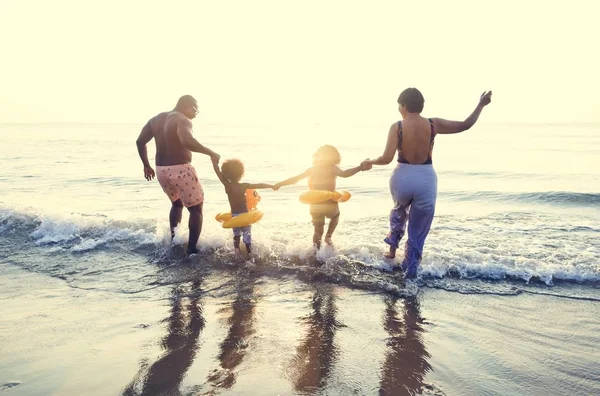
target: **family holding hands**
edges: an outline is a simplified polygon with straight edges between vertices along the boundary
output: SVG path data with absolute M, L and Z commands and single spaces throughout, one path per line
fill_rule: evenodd
M 383 154 L 375 159 L 367 159 L 358 166 L 344 170 L 340 169 L 341 155 L 333 145 L 320 146 L 313 155 L 311 167 L 297 175 L 275 184 L 241 182 L 244 175 L 244 164 L 238 159 L 225 160 L 219 168 L 220 155 L 200 144 L 193 136 L 191 120 L 198 114 L 197 101 L 189 95 L 180 98 L 174 110 L 161 113 L 149 120 L 142 130 L 136 142 L 139 154 L 144 166 L 144 174 L 147 181 L 156 177 L 172 203 L 169 216 L 172 236 L 181 219 L 183 205 L 190 211 L 188 253 L 197 253 L 196 245 L 202 228 L 202 206 L 204 199 L 203 190 L 191 161 L 192 151 L 211 156 L 214 170 L 226 190 L 233 218 L 249 211 L 245 192 L 250 189 L 269 189 L 278 190 L 282 187 L 295 184 L 307 178 L 309 190 L 335 191 L 337 177 L 348 178 L 361 171 L 368 171 L 375 165 L 386 165 L 393 161 L 396 151 L 398 164 L 390 177 L 390 189 L 394 205 L 389 215 L 390 230 L 384 240 L 389 248 L 385 256 L 392 260 L 408 226 L 408 236 L 404 257 L 401 266 L 406 278 L 415 278 L 422 257 L 423 247 L 434 216 L 437 193 L 437 176 L 432 163 L 432 155 L 435 137 L 440 134 L 453 134 L 467 130 L 474 125 L 484 107 L 491 102 L 492 91 L 483 92 L 473 113 L 463 121 L 452 121 L 439 118 L 425 118 L 421 116 L 424 105 L 423 95 L 415 88 L 408 88 L 399 95 L 398 106 L 403 119 L 391 125 Z M 332 236 L 338 224 L 340 214 L 338 202 L 331 199 L 324 202 L 310 204 L 310 212 L 314 229 L 313 244 L 319 250 L 324 237 L 325 244 L 332 245 Z M 247 253 L 251 252 L 251 226 L 233 228 L 235 255 L 241 257 L 240 240 L 244 242 Z M 146 145 L 154 137 L 156 144 L 156 173 L 149 164 Z M 325 221 L 327 217 L 329 223 L 325 234 Z

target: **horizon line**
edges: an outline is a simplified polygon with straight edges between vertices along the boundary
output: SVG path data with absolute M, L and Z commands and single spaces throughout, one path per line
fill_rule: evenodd
M 10 122 L 4 122 L 0 121 L 0 125 L 134 125 L 143 124 L 144 120 L 139 121 L 119 121 L 115 122 L 105 121 L 48 121 L 28 122 L 24 121 Z M 477 124 L 516 125 L 599 125 L 600 121 L 535 121 L 481 121 Z M 334 123 L 347 125 L 348 124 L 354 124 L 361 125 L 366 124 L 370 125 L 377 124 L 387 124 L 389 121 L 369 121 L 341 122 L 337 121 L 312 121 L 304 123 L 295 123 L 298 125 L 309 125 L 330 124 Z M 276 125 L 281 122 L 258 122 L 254 121 L 242 122 L 230 122 L 224 121 L 218 122 L 213 121 L 204 123 L 208 125 Z M 198 120 L 194 122 L 202 124 L 202 121 Z

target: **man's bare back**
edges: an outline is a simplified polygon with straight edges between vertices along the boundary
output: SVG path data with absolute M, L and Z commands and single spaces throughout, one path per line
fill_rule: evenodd
M 185 164 L 191 162 L 192 156 L 191 151 L 183 146 L 179 138 L 178 129 L 186 128 L 191 135 L 192 124 L 190 120 L 182 114 L 174 111 L 170 112 L 164 112 L 157 115 L 149 120 L 145 128 L 149 128 L 148 133 L 155 139 L 156 147 L 156 157 L 155 162 L 156 166 L 164 166 Z
M 167 115 L 171 112 L 162 112 L 149 120 L 142 132 L 144 135 L 144 132 L 148 133 L 155 141 L 156 146 L 156 150 L 155 165 L 160 166 L 164 165 L 166 163 L 165 159 L 167 150 L 167 147 L 164 135 L 164 126 L 166 121 Z M 147 132 L 145 131 L 147 128 Z
M 163 130 L 164 138 L 166 145 L 165 166 L 190 163 L 192 159 L 192 152 L 182 144 L 182 140 L 179 136 L 184 134 L 192 136 L 192 123 L 190 119 L 178 112 L 175 111 L 168 114 L 165 119 Z

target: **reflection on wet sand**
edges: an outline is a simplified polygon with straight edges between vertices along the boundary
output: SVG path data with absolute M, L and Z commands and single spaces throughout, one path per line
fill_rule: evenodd
M 300 394 L 320 394 L 332 385 L 330 379 L 343 347 L 336 338 L 337 331 L 344 327 L 337 320 L 337 285 L 316 282 L 308 285 L 312 290 L 308 314 L 300 319 L 301 325 L 304 329 L 302 338 L 288 367 L 286 376 L 290 381 L 293 390 Z M 142 364 L 138 373 L 130 384 L 123 391 L 124 396 L 145 395 L 181 395 L 181 383 L 196 356 L 200 343 L 200 336 L 205 326 L 200 282 L 195 282 L 189 298 L 174 296 L 168 321 L 168 333 L 161 342 L 165 353 L 150 366 Z M 422 381 L 431 368 L 423 340 L 424 327 L 417 298 L 402 299 L 391 296 L 383 296 L 384 310 L 382 325 L 387 334 L 385 354 L 380 372 L 379 395 L 411 395 L 420 394 L 429 386 Z M 235 388 L 239 367 L 247 357 L 256 329 L 256 276 L 239 276 L 234 290 L 235 298 L 231 303 L 227 302 L 218 313 L 228 324 L 227 334 L 220 344 L 217 356 L 217 368 L 209 373 L 205 382 L 192 387 L 192 393 L 210 395 L 231 391 Z M 329 389 L 334 395 L 336 389 Z
M 431 366 L 428 361 L 431 355 L 426 351 L 422 338 L 424 320 L 420 315 L 419 302 L 415 296 L 404 300 L 389 296 L 385 296 L 385 311 L 383 325 L 388 334 L 386 355 L 381 372 L 380 395 L 411 395 L 420 394 L 424 385 L 423 380 L 427 372 L 431 370 Z M 398 311 L 404 308 L 402 314 Z
M 162 346 L 165 351 L 163 355 L 149 367 L 143 364 L 135 378 L 123 391 L 123 395 L 129 396 L 138 395 L 175 395 L 180 394 L 179 387 L 187 371 L 192 364 L 198 348 L 200 335 L 205 325 L 202 309 L 200 281 L 195 281 L 190 292 L 194 296 L 190 298 L 181 298 L 174 293 L 170 316 L 166 319 L 168 323 L 168 333 L 162 341 Z
M 239 281 L 235 291 L 236 295 L 235 299 L 230 307 L 225 308 L 220 312 L 227 315 L 231 310 L 231 316 L 226 320 L 230 326 L 226 337 L 220 345 L 220 351 L 218 358 L 220 364 L 220 368 L 213 370 L 208 377 L 208 383 L 213 387 L 212 394 L 219 389 L 230 389 L 235 383 L 237 374 L 235 369 L 243 360 L 246 355 L 250 341 L 251 336 L 255 333 L 254 327 L 255 299 L 254 295 L 255 291 L 256 278 L 251 275 L 243 275 Z
M 301 343 L 297 348 L 296 355 L 290 364 L 290 375 L 293 386 L 296 391 L 312 393 L 325 386 L 331 370 L 337 359 L 339 352 L 334 340 L 336 331 L 341 326 L 336 321 L 337 309 L 335 303 L 335 293 L 334 286 L 330 284 L 318 284 L 313 285 L 314 291 L 310 306 L 310 314 L 302 320 L 307 329 L 306 333 Z

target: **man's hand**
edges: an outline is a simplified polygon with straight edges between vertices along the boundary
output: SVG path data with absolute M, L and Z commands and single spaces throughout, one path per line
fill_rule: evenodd
M 151 181 L 155 177 L 155 173 L 154 169 L 150 166 L 145 166 L 144 169 L 144 176 L 147 181 Z
M 210 157 L 212 162 L 218 164 L 218 163 L 220 160 L 220 155 L 214 152 L 210 155 Z
M 480 105 L 485 106 L 492 102 L 491 101 L 492 91 L 489 91 L 485 92 L 484 90 L 484 92 L 481 96 L 479 101 Z

